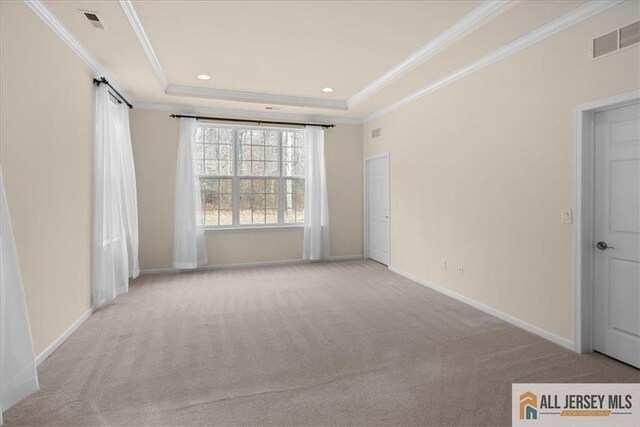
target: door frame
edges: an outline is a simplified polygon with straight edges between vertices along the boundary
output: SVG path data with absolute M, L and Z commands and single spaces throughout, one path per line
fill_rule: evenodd
M 583 104 L 577 106 L 575 112 L 575 191 L 574 210 L 575 214 L 574 245 L 574 345 L 576 353 L 593 353 L 593 337 L 594 285 L 593 280 L 594 258 L 594 222 L 595 176 L 594 172 L 595 160 L 595 113 L 640 102 L 640 91 L 632 91 L 610 97 Z
M 383 158 L 386 158 L 388 166 L 388 180 L 389 184 L 388 189 L 389 194 L 388 203 L 388 212 L 390 212 L 390 156 L 388 151 L 384 153 L 364 158 L 363 161 L 363 255 L 365 259 L 369 259 L 369 200 L 368 193 L 369 189 L 368 166 L 371 161 Z M 389 267 L 391 264 L 390 237 L 390 217 L 388 223 L 389 248 L 388 246 L 389 262 Z

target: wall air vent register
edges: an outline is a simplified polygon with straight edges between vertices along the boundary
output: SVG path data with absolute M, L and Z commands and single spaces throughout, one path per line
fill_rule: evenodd
M 598 37 L 592 40 L 590 52 L 592 60 L 628 47 L 636 44 L 640 42 L 640 21 L 638 21 L 620 28 Z

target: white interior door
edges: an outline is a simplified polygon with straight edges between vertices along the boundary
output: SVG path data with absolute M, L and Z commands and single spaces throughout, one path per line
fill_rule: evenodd
M 383 264 L 388 265 L 389 261 L 389 165 L 388 156 L 383 156 L 366 161 L 367 168 L 368 198 L 368 228 L 369 232 L 368 245 L 368 253 L 370 258 Z
M 594 281 L 594 349 L 629 364 L 640 367 L 640 106 L 636 104 L 597 113 L 595 119 L 595 180 Z

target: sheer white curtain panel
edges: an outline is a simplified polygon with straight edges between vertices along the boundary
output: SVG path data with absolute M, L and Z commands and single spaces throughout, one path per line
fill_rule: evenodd
M 123 184 L 122 192 L 123 202 L 123 212 L 125 229 L 127 240 L 128 264 L 130 278 L 136 278 L 140 273 L 139 263 L 138 222 L 136 177 L 130 131 L 129 114 L 129 108 L 123 103 L 117 105 L 118 117 L 118 126 L 117 133 L 121 145 Z
M 0 170 L 0 308 L 0 426 L 2 422 L 2 413 L 21 400 L 38 390 L 39 386 L 27 311 L 15 243 L 1 169 Z
M 201 199 L 199 178 L 196 165 L 196 158 L 195 135 L 197 124 L 196 118 L 181 118 L 180 122 L 176 174 L 173 264 L 174 268 L 183 269 L 194 269 L 207 263 L 207 257 L 204 233 L 204 218 Z
M 115 102 L 106 85 L 99 85 L 96 89 L 96 126 L 94 148 L 94 199 L 93 222 L 93 305 L 97 307 L 121 294 L 128 292 L 128 279 L 139 274 L 138 259 L 138 238 L 136 186 L 128 118 L 128 111 L 121 111 L 126 106 Z
M 305 219 L 303 245 L 303 259 L 311 261 L 329 259 L 329 228 L 328 205 L 324 149 L 324 130 L 317 126 L 307 126 L 304 133 L 305 155 Z

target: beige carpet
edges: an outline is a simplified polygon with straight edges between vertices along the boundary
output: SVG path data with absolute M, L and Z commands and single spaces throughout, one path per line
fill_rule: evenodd
M 640 382 L 640 371 L 598 354 L 581 356 L 392 273 L 372 261 L 343 262 L 215 271 L 175 275 L 147 276 L 136 280 L 129 293 L 95 313 L 39 370 L 41 390 L 5 413 L 6 425 L 301 425 L 510 425 L 511 382 Z

